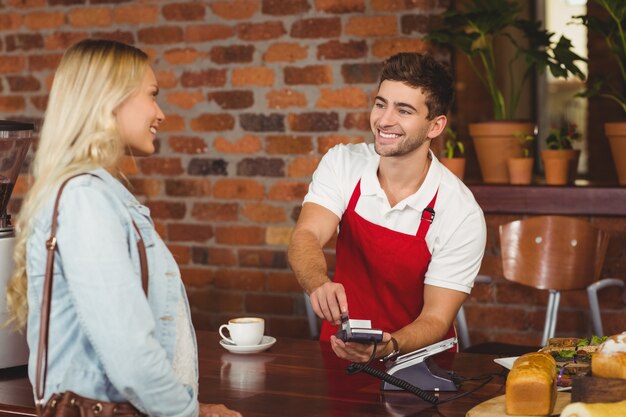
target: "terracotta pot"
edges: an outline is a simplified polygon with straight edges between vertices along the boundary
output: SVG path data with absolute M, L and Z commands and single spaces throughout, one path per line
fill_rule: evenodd
M 507 164 L 508 159 L 522 157 L 522 149 L 520 141 L 515 135 L 520 133 L 527 134 L 532 134 L 534 130 L 534 124 L 508 121 L 499 121 L 495 122 L 474 123 L 469 125 L 469 131 L 472 138 L 477 155 L 482 178 L 485 183 L 509 183 L 509 176 Z
M 612 155 L 618 176 L 618 181 L 620 185 L 626 185 L 626 122 L 621 122 L 617 123 L 605 123 L 605 133 L 609 140 Z
M 507 162 L 510 180 L 510 184 L 526 185 L 531 183 L 532 181 L 533 166 L 534 160 L 533 158 L 510 158 Z
M 578 163 L 580 155 L 580 150 L 543 150 L 541 154 L 544 165 L 546 183 L 550 185 L 564 185 L 574 183 L 576 176 Z
M 460 179 L 463 180 L 464 178 L 465 166 L 466 162 L 465 158 L 440 158 L 440 162 Z

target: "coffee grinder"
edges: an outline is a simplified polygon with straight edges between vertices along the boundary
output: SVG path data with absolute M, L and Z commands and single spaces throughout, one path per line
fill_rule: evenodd
M 9 317 L 7 309 L 6 296 L 6 287 L 13 274 L 14 268 L 13 254 L 15 245 L 15 232 L 11 222 L 11 217 L 7 212 L 8 204 L 23 162 L 30 146 L 34 126 L 33 124 L 0 120 L 0 369 L 24 365 L 28 363 L 28 350 L 25 333 L 16 331 L 11 325 L 4 326 Z

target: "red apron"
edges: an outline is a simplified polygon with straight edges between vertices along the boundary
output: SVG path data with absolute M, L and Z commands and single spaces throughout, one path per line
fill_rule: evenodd
M 361 194 L 359 181 L 354 190 L 345 213 L 341 219 L 336 248 L 336 265 L 334 282 L 344 284 L 351 318 L 370 320 L 373 328 L 378 328 L 390 333 L 396 331 L 414 321 L 420 315 L 423 305 L 423 295 L 425 274 L 431 259 L 431 254 L 426 244 L 425 237 L 434 216 L 434 209 L 437 193 L 422 214 L 421 222 L 415 235 L 410 235 L 388 229 L 365 220 L 354 211 Z M 329 341 L 331 335 L 336 334 L 337 328 L 325 320 L 322 325 L 320 341 Z M 454 330 L 452 326 L 445 338 L 454 337 Z

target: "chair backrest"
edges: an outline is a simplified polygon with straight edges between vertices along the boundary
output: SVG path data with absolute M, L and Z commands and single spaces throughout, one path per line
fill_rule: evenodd
M 563 216 L 536 216 L 500 225 L 500 244 L 504 278 L 508 280 L 539 289 L 554 290 L 564 290 L 583 289 L 600 278 L 609 239 L 608 234 L 594 226 L 589 221 Z

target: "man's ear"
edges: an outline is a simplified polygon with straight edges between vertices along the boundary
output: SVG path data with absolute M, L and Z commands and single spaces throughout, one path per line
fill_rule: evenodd
M 444 115 L 440 115 L 435 118 L 431 123 L 430 129 L 428 135 L 429 139 L 433 139 L 439 136 L 444 130 L 447 123 L 447 117 Z

